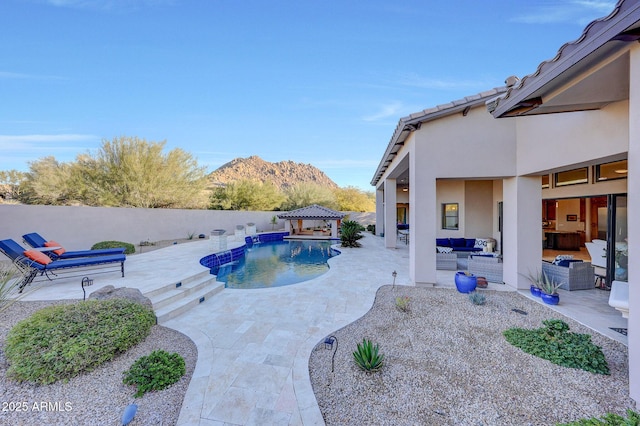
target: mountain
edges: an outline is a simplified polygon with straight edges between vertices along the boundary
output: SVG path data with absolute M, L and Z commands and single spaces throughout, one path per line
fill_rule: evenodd
M 209 180 L 213 186 L 220 186 L 232 182 L 240 180 L 251 180 L 263 182 L 272 182 L 277 186 L 282 189 L 293 186 L 302 182 L 308 182 L 337 189 L 338 185 L 334 182 L 323 172 L 310 164 L 297 163 L 292 161 L 283 161 L 275 163 L 268 162 L 257 156 L 251 156 L 247 158 L 237 158 L 223 165 L 209 175 Z

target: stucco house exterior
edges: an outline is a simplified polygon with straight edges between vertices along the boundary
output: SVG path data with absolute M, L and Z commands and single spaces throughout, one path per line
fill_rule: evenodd
M 395 247 L 399 205 L 407 215 L 409 227 L 410 275 L 415 284 L 432 284 L 436 282 L 436 238 L 456 237 L 475 238 L 494 238 L 503 257 L 503 277 L 505 284 L 516 289 L 529 288 L 526 276 L 530 271 L 539 269 L 542 255 L 544 199 L 582 199 L 576 212 L 562 212 L 562 226 L 572 226 L 576 216 L 582 216 L 583 229 L 576 228 L 589 240 L 599 237 L 588 226 L 594 218 L 589 207 L 597 199 L 605 199 L 609 214 L 607 234 L 611 271 L 618 266 L 612 252 L 623 246 L 630 261 L 622 274 L 609 277 L 629 282 L 629 309 L 628 326 L 629 360 L 640 360 L 640 313 L 635 307 L 640 306 L 640 266 L 632 261 L 640 251 L 640 72 L 640 1 L 621 0 L 609 16 L 589 23 L 578 40 L 563 45 L 553 59 L 543 62 L 534 73 L 521 79 L 509 77 L 505 86 L 420 112 L 400 119 L 371 182 L 376 189 L 376 231 L 384 236 L 386 247 Z M 640 362 L 629 362 L 630 396 L 640 403 Z

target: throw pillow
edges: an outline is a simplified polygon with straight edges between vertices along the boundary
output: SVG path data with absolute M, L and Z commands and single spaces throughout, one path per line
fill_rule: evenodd
M 474 248 L 484 249 L 486 247 L 489 240 L 484 238 L 476 238 Z
M 447 247 L 437 246 L 436 248 L 438 253 L 450 253 L 454 250 L 453 249 L 452 247 Z
M 26 250 L 23 254 L 28 258 L 34 261 L 43 265 L 47 265 L 48 264 L 52 261 L 48 256 L 41 252 L 34 250 Z
M 52 240 L 44 243 L 45 247 L 62 247 L 52 252 L 59 256 L 65 253 L 66 251 L 63 246 L 55 241 Z
M 572 255 L 557 255 L 553 262 L 552 263 L 556 265 L 559 265 L 561 261 L 566 260 L 572 260 L 574 256 Z

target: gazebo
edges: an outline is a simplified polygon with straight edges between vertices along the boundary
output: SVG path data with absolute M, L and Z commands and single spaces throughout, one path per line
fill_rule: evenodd
M 340 227 L 340 223 L 346 214 L 315 204 L 309 206 L 277 215 L 279 219 L 285 219 L 285 231 L 287 231 L 293 236 L 313 237 L 338 238 L 338 231 Z

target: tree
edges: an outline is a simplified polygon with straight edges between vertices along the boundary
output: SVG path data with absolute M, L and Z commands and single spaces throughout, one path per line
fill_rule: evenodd
M 11 199 L 19 199 L 21 193 L 23 188 L 21 186 L 26 179 L 26 173 L 15 170 L 10 170 L 6 171 L 0 171 L 0 199 L 10 200 Z
M 349 186 L 342 188 L 338 188 L 333 191 L 338 204 L 338 209 L 341 211 L 366 212 L 375 212 L 375 194 L 372 192 L 366 192 L 353 186 Z
M 327 208 L 336 209 L 339 207 L 334 194 L 331 189 L 314 183 L 302 182 L 286 190 L 287 200 L 282 204 L 282 209 L 289 211 L 315 204 L 321 205 Z
M 210 209 L 221 210 L 239 210 L 270 211 L 275 210 L 282 204 L 285 199 L 284 195 L 275 184 L 268 182 L 265 183 L 257 181 L 247 180 L 242 180 L 230 183 L 223 187 L 215 188 L 211 196 Z
M 22 191 L 19 197 L 20 201 L 29 204 L 62 205 L 70 205 L 77 201 L 76 193 L 71 183 L 72 179 L 72 165 L 65 163 L 59 163 L 53 156 L 48 156 L 36 161 L 29 163 L 30 171 L 26 173 L 26 178 L 22 185 Z
M 93 206 L 110 206 L 156 208 L 201 208 L 206 205 L 205 176 L 205 168 L 199 167 L 196 160 L 188 153 L 178 148 L 172 150 L 165 154 L 163 152 L 166 142 L 151 142 L 135 137 L 119 137 L 109 141 L 104 140 L 101 147 L 94 157 L 89 153 L 78 155 L 74 164 L 59 163 L 51 156 L 30 164 L 31 169 L 27 176 L 26 185 L 28 192 L 25 202 L 40 204 L 65 204 L 80 203 Z

